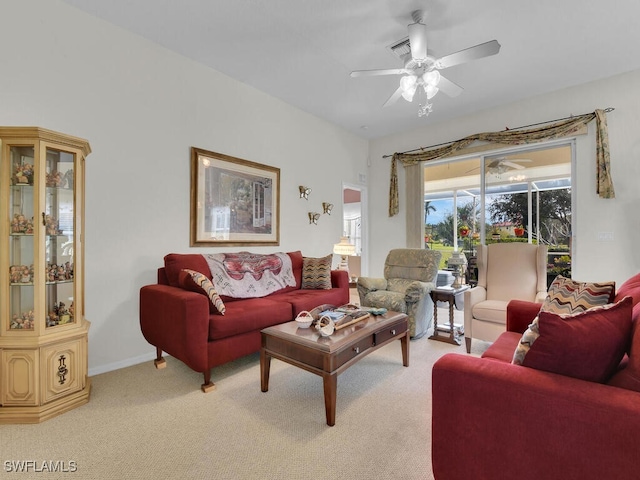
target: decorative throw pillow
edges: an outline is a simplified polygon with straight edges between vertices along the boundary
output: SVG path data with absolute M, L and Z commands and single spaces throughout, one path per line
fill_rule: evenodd
M 548 290 L 548 294 L 543 303 L 540 312 L 549 312 L 561 314 L 570 314 L 583 312 L 590 308 L 607 304 L 613 301 L 615 294 L 615 282 L 580 282 L 558 275 L 553 281 Z M 531 346 L 539 336 L 539 315 L 532 322 L 524 333 L 514 353 L 512 363 L 522 365 L 525 357 Z
M 553 281 L 549 288 L 547 296 L 542 306 L 542 310 L 562 314 L 571 314 L 586 310 L 593 307 L 607 304 L 613 302 L 615 297 L 615 282 L 580 282 L 558 275 Z
M 558 314 L 541 310 L 538 318 L 539 336 L 529 350 L 523 361 L 524 366 L 594 382 L 606 382 L 615 372 L 626 351 L 631 331 L 632 297 L 626 297 L 619 302 L 596 307 L 573 314 Z
M 325 257 L 319 258 L 303 257 L 302 282 L 301 289 L 332 289 L 331 278 L 331 268 L 333 255 L 331 254 Z
M 226 308 L 222 300 L 218 294 L 212 282 L 203 273 L 188 269 L 183 269 L 182 271 L 189 275 L 194 284 L 206 295 L 208 296 L 212 304 L 220 314 L 225 315 Z

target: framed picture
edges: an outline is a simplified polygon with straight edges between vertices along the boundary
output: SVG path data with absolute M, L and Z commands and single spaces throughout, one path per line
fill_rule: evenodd
M 280 169 L 233 157 L 192 147 L 191 152 L 191 215 L 190 219 L 191 237 L 191 246 L 274 245 L 279 245 L 279 205 Z

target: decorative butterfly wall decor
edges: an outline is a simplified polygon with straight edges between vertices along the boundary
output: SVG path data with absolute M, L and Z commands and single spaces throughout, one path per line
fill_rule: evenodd
M 309 223 L 312 224 L 316 224 L 317 226 L 317 222 L 320 216 L 320 214 L 316 212 L 308 212 L 309 219 Z
M 299 186 L 300 198 L 303 198 L 307 200 L 308 200 L 309 195 L 311 192 L 311 188 L 301 185 Z

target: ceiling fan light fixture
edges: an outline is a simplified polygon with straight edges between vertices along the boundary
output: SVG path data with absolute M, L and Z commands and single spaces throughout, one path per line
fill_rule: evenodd
M 441 74 L 436 70 L 432 70 L 425 73 L 424 74 L 422 78 L 423 78 L 425 84 L 435 87 L 439 84 L 441 78 Z
M 428 99 L 430 99 L 434 97 L 438 92 L 439 91 L 438 87 L 428 84 L 424 84 L 423 86 Z
M 402 96 L 406 101 L 411 102 L 416 91 L 418 85 L 417 80 L 417 76 L 413 75 L 408 75 L 401 78 L 400 83 L 400 87 L 402 91 Z

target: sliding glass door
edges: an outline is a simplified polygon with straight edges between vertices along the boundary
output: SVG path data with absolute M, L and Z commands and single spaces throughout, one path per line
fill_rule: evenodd
M 545 243 L 550 251 L 548 268 L 550 278 L 558 274 L 571 275 L 571 223 L 572 209 L 571 186 L 572 143 L 558 145 L 507 151 L 503 154 L 477 155 L 424 164 L 424 200 L 425 246 L 443 251 L 442 268 L 446 267 L 448 259 L 454 250 L 463 250 L 472 265 L 478 245 L 499 242 Z

